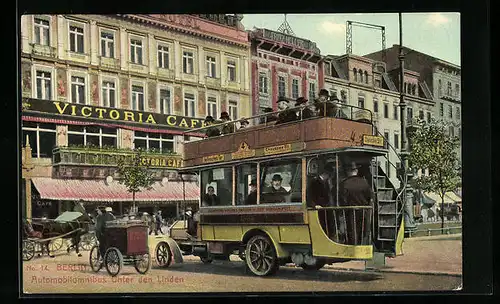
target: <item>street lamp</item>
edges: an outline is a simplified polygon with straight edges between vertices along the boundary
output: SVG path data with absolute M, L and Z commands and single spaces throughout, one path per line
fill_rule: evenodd
M 402 14 L 400 11 L 399 16 L 399 56 L 398 56 L 400 64 L 399 82 L 400 100 L 399 105 L 401 109 L 401 130 L 402 146 L 400 151 L 400 155 L 402 162 L 401 174 L 399 174 L 402 189 L 406 185 L 406 189 L 403 195 L 405 207 L 404 220 L 406 230 L 413 230 L 416 228 L 414 220 L 413 209 L 413 190 L 410 181 L 413 175 L 408 165 L 407 137 L 406 122 L 406 102 L 404 96 L 404 60 L 403 45 Z

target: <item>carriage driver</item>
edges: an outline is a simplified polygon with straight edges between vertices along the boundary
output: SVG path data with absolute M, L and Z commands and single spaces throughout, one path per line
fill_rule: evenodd
M 97 214 L 95 232 L 96 230 L 96 236 L 100 244 L 104 244 L 102 246 L 100 245 L 99 248 L 101 258 L 103 258 L 105 253 L 105 235 L 104 233 L 106 222 L 111 221 L 116 219 L 112 213 L 112 208 L 110 207 L 98 207 L 97 210 Z

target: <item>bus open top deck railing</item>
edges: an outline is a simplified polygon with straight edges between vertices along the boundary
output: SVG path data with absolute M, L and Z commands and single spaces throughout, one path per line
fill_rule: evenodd
M 236 120 L 212 125 L 188 131 L 184 135 L 207 132 L 211 128 L 219 128 L 220 132 L 225 125 L 233 125 L 235 130 L 233 132 L 186 143 L 184 147 L 184 167 L 213 163 L 264 156 L 281 155 L 288 153 L 325 150 L 366 145 L 365 136 L 373 136 L 374 132 L 372 114 L 369 110 L 338 103 L 336 108 L 328 113 L 327 103 L 323 103 L 324 109 L 323 113 L 317 113 L 312 117 L 306 119 L 302 117 L 306 107 L 300 106 L 281 111 L 261 114 L 248 118 L 243 118 Z M 287 111 L 296 111 L 297 119 L 293 121 L 283 123 L 269 122 L 274 118 Z M 246 120 L 250 122 L 250 127 L 238 129 L 237 123 Z M 309 110 L 315 107 L 309 105 Z M 330 107 L 334 104 L 330 102 Z

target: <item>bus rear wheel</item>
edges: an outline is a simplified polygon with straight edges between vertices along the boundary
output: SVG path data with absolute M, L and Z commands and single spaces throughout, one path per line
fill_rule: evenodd
M 261 235 L 254 235 L 248 242 L 246 246 L 245 255 L 246 264 L 248 268 L 254 275 L 261 276 L 267 276 L 276 273 L 279 268 L 279 263 L 276 252 L 274 246 L 269 238 L 265 236 Z

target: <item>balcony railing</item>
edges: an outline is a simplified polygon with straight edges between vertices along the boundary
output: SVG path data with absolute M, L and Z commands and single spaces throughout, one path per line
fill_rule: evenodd
M 40 55 L 50 57 L 56 58 L 56 48 L 50 46 L 37 44 L 32 44 L 32 53 L 35 55 Z
M 115 58 L 111 58 L 102 56 L 98 58 L 100 58 L 100 65 L 104 67 L 107 67 L 115 69 L 120 68 L 120 63 L 119 59 Z
M 121 160 L 126 161 L 131 161 L 135 154 L 134 150 L 128 149 L 110 149 L 94 147 L 57 147 L 53 149 L 53 165 L 80 165 L 89 166 L 112 167 L 116 167 Z M 146 151 L 142 155 L 143 159 L 140 161 L 144 164 L 154 168 L 176 168 L 182 166 L 182 157 L 175 153 L 161 153 Z

